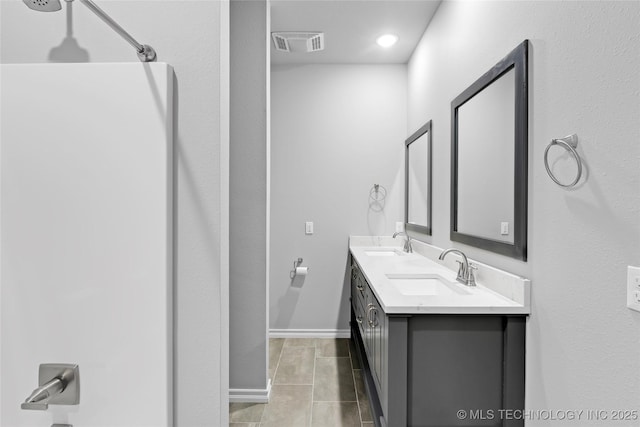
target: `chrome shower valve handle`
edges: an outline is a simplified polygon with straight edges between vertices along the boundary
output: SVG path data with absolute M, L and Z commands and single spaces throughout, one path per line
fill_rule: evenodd
M 43 410 L 48 409 L 48 400 L 57 394 L 61 393 L 65 390 L 67 382 L 58 377 L 51 379 L 50 381 L 34 390 L 31 394 L 21 406 L 22 409 Z
M 79 376 L 79 369 L 78 365 L 70 364 L 41 364 L 39 367 L 39 387 L 34 390 L 21 405 L 21 409 L 26 410 L 47 410 L 49 404 L 66 405 L 75 405 L 79 404 L 80 393 Z

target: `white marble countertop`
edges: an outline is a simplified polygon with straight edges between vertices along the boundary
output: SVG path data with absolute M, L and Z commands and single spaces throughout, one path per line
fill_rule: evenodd
M 477 286 L 469 287 L 455 281 L 456 272 L 446 266 L 455 263 L 453 259 L 445 263 L 429 258 L 441 249 L 414 240 L 414 253 L 404 253 L 399 245 L 401 241 L 391 239 L 387 237 L 351 237 L 349 246 L 351 254 L 360 267 L 384 311 L 388 314 L 530 314 L 529 295 L 530 283 L 527 279 L 478 263 Z M 388 275 L 396 274 L 437 275 L 446 280 L 447 286 L 455 292 L 446 292 L 430 295 L 404 295 L 394 286 Z M 395 256 L 376 256 L 375 251 L 386 250 L 397 251 Z M 421 253 L 416 253 L 416 245 Z

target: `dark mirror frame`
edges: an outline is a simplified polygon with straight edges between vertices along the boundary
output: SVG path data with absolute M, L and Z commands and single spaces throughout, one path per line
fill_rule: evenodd
M 430 120 L 405 140 L 405 231 L 412 231 L 432 236 L 432 174 L 432 121 Z M 413 223 L 409 223 L 409 146 L 426 133 L 427 135 L 428 171 L 427 200 L 427 211 L 428 219 L 425 225 Z
M 525 261 L 527 257 L 527 249 L 528 153 L 528 39 L 516 48 L 452 101 L 452 141 L 451 164 L 451 217 L 450 240 L 459 242 Z M 499 241 L 459 232 L 457 223 L 458 207 L 458 108 L 468 101 L 513 68 L 515 72 L 515 95 L 514 172 L 514 243 Z

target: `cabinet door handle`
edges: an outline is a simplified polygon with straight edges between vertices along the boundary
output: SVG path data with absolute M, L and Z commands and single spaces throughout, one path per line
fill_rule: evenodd
M 372 328 L 374 328 L 378 326 L 377 317 L 377 309 L 376 307 L 372 307 L 373 319 L 371 325 Z
M 371 313 L 373 309 L 375 309 L 374 305 L 370 303 L 367 306 L 367 321 L 369 325 L 369 326 L 373 326 L 373 322 L 371 319 Z
M 364 289 L 365 288 L 361 285 L 359 284 L 356 286 L 358 290 L 363 291 Z
M 356 320 L 359 324 L 362 324 L 363 323 L 362 318 L 362 316 L 358 316 L 357 315 Z

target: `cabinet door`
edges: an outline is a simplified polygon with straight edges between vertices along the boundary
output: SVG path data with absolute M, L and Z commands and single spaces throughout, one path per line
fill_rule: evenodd
M 354 303 L 358 296 L 357 295 L 358 282 L 359 270 L 356 264 L 352 262 L 351 269 L 351 294 L 352 300 Z
M 358 272 L 357 268 L 355 264 L 352 264 L 351 269 L 351 302 L 355 312 L 356 308 L 356 303 L 358 300 L 357 290 L 358 284 Z
M 354 305 L 356 300 L 359 300 L 362 307 L 365 307 L 364 297 L 366 284 L 366 281 L 363 276 L 358 265 L 354 262 L 352 262 L 351 271 L 351 295 Z
M 359 299 L 354 296 L 352 298 L 352 304 L 358 329 L 361 336 L 364 337 L 364 332 L 365 334 L 364 327 L 365 322 L 364 318 L 365 316 L 364 314 L 364 310 L 361 303 Z
M 372 349 L 372 359 L 373 359 L 371 368 L 375 382 L 378 388 L 378 393 L 381 394 L 384 392 L 384 374 L 383 370 L 385 365 L 385 361 L 384 359 L 386 352 L 384 348 L 384 340 L 386 324 L 386 316 L 376 298 L 372 295 L 372 305 L 370 318 L 371 320 L 371 335 L 370 342 Z
M 376 298 L 368 285 L 365 287 L 364 302 L 365 302 L 364 309 L 364 319 L 363 323 L 364 327 L 364 333 L 362 339 L 364 342 L 364 347 L 370 369 L 373 371 L 376 358 L 374 341 L 375 325 L 373 318 L 377 303 Z
M 360 301 L 361 304 L 364 308 L 365 300 L 365 290 L 368 286 L 366 280 L 360 270 L 358 270 L 357 278 L 356 291 L 357 296 Z
M 375 299 L 371 291 L 367 286 L 365 296 L 364 319 L 364 332 L 363 339 L 365 350 L 369 363 L 370 368 L 373 370 L 374 360 L 375 355 L 374 351 L 373 336 L 374 331 L 372 317 L 375 306 L 373 302 Z

